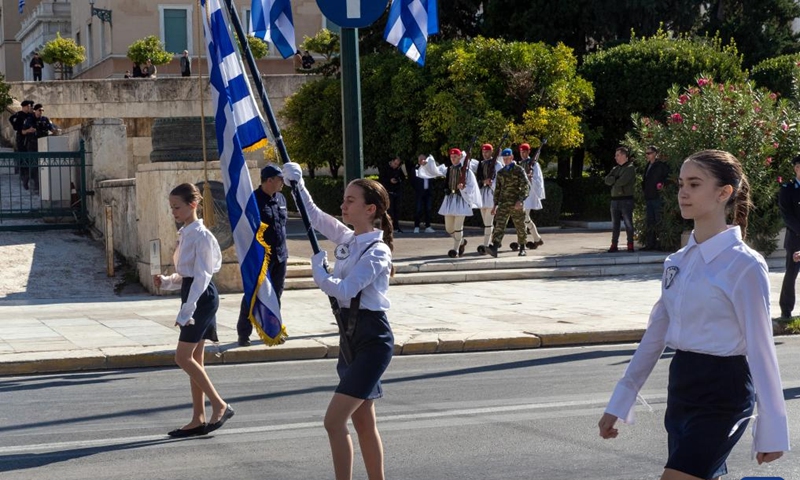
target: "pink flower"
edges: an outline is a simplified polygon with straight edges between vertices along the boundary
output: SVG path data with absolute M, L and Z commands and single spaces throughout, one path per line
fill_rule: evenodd
M 682 116 L 678 113 L 675 113 L 670 116 L 671 121 L 675 123 L 681 123 L 684 121 L 683 120 Z
M 689 99 L 689 97 L 687 95 L 683 94 L 679 96 L 679 104 L 685 104 Z
M 697 131 L 698 127 L 697 125 L 693 125 L 691 129 L 693 130 L 691 131 Z
M 663 183 L 659 182 L 656 186 L 657 190 L 661 190 L 663 187 Z
M 785 121 L 783 123 L 782 121 L 781 127 L 783 131 L 788 131 L 789 126 L 788 125 Z
M 775 100 L 777 99 L 777 94 L 775 93 L 770 93 L 769 96 L 770 99 Z
M 783 183 L 782 177 L 780 176 L 777 177 L 777 182 L 779 183 Z M 800 66 L 800 64 L 797 65 Z
M 768 166 L 772 164 L 773 160 L 773 158 L 771 157 L 767 157 L 765 164 Z
M 711 83 L 710 80 L 709 80 L 705 78 L 701 78 L 697 80 L 697 83 L 700 88 L 701 87 L 705 86 Z M 800 66 L 800 64 L 797 65 Z
M 775 142 L 774 141 L 773 146 L 775 149 L 779 148 L 779 144 L 778 142 Z
M 754 111 L 757 113 L 761 112 L 762 108 L 758 106 L 754 106 Z

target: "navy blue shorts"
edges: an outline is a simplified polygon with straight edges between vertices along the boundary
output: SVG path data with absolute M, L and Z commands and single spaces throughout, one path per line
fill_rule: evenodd
M 218 342 L 216 327 L 216 315 L 219 305 L 219 296 L 213 280 L 198 300 L 196 309 L 192 318 L 195 320 L 195 325 L 180 326 L 180 332 L 179 341 L 191 343 L 197 343 L 203 340 L 210 340 L 214 342 Z M 182 281 L 181 290 L 181 299 L 182 305 L 187 301 L 190 288 L 193 282 L 193 278 L 189 277 L 184 277 Z
M 393 354 L 394 340 L 392 332 L 385 313 L 360 309 L 352 343 L 354 355 L 353 362 L 347 366 L 340 351 L 337 366 L 337 370 L 340 380 L 335 392 L 361 399 L 370 400 L 381 398 L 383 394 L 380 379 L 390 362 Z M 341 314 L 344 318 L 348 318 L 349 309 L 342 309 Z
M 744 356 L 721 357 L 678 350 L 670 364 L 667 407 L 665 418 L 665 427 L 668 433 L 669 457 L 665 467 L 704 479 L 710 479 L 727 474 L 726 459 L 746 429 L 749 417 L 754 413 L 755 395 L 748 363 Z

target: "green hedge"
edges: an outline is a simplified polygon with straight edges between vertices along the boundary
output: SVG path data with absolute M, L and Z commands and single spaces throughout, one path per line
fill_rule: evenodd
M 583 220 L 608 220 L 610 215 L 609 211 L 610 205 L 610 188 L 606 185 L 601 177 L 592 176 L 572 179 L 559 179 L 558 181 L 562 189 L 570 194 L 564 197 L 562 210 L 564 215 Z
M 759 86 L 764 87 L 773 92 L 778 93 L 787 98 L 796 98 L 794 83 L 794 78 L 798 71 L 798 67 L 797 63 L 800 62 L 800 54 L 790 54 L 767 59 L 758 64 L 753 67 L 750 77 Z
M 316 205 L 324 211 L 335 216 L 340 216 L 343 193 L 343 178 L 335 179 L 328 177 L 318 177 L 313 179 L 306 177 L 304 182 Z M 559 225 L 563 195 L 561 187 L 554 181 L 549 179 L 545 181 L 547 198 L 543 201 L 543 209 L 534 213 L 534 220 L 537 226 L 555 226 Z M 415 193 L 410 184 L 406 183 L 404 187 L 403 197 L 401 201 L 401 210 L 400 219 L 404 222 L 413 222 L 415 206 Z M 444 218 L 436 212 L 443 201 L 445 192 L 442 178 L 432 181 L 433 194 L 432 205 L 432 223 L 444 224 Z M 481 217 L 477 213 L 466 219 L 465 225 L 478 227 L 482 226 Z M 290 192 L 284 191 L 289 209 L 296 212 L 296 206 Z

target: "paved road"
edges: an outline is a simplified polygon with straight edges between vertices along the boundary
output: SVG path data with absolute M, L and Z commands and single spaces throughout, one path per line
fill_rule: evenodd
M 327 442 L 320 420 L 335 381 L 332 360 L 251 365 L 217 366 L 209 368 L 217 388 L 236 407 L 237 415 L 213 437 L 185 440 L 168 440 L 163 433 L 187 420 L 189 412 L 187 380 L 178 369 L 133 370 L 2 379 L 3 408 L 0 412 L 0 479 L 148 479 L 219 478 L 301 480 L 332 478 Z M 387 397 L 378 403 L 380 426 L 386 445 L 387 478 L 403 480 L 473 479 L 634 480 L 657 479 L 664 461 L 665 441 L 662 425 L 669 353 L 660 361 L 643 394 L 655 410 L 651 413 L 640 407 L 637 426 L 622 426 L 620 438 L 611 442 L 600 439 L 595 426 L 609 393 L 633 351 L 633 345 L 404 357 L 395 358 L 385 378 Z M 785 337 L 777 341 L 795 446 L 800 442 L 800 339 Z M 770 467 L 759 467 L 749 459 L 750 442 L 746 435 L 730 459 L 731 478 L 755 475 L 800 479 L 800 464 L 792 453 Z M 366 478 L 357 455 L 355 479 Z

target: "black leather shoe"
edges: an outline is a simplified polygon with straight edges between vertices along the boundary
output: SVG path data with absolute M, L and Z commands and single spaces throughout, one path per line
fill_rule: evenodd
M 205 429 L 205 433 L 209 433 L 214 431 L 222 427 L 226 421 L 236 414 L 229 403 L 226 407 L 225 411 L 219 421 L 212 423 L 208 424 Z
M 178 429 L 168 432 L 168 435 L 173 438 L 182 438 L 203 435 L 207 434 L 206 433 L 207 424 L 203 423 L 196 427 L 188 429 Z
M 248 337 L 240 336 L 238 339 L 238 345 L 241 346 L 251 346 L 251 343 Z

